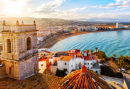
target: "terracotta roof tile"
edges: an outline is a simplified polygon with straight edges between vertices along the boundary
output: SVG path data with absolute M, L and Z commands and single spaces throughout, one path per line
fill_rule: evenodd
M 75 71 L 70 73 L 62 79 L 59 85 L 58 84 L 58 89 L 113 89 L 111 85 L 106 82 L 101 76 L 97 75 L 98 74 L 92 71 L 93 70 L 85 69 L 87 68 L 83 65 L 82 69 L 78 70 Z
M 92 60 L 91 55 L 90 53 L 88 56 L 84 56 L 84 59 L 87 60 Z
M 62 56 L 57 60 L 64 61 L 69 61 L 74 57 L 72 56 Z
M 37 61 L 45 61 L 49 58 L 46 57 L 42 57 Z

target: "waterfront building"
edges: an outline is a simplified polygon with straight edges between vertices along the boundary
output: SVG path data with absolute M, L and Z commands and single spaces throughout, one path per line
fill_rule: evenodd
M 39 69 L 39 73 L 43 73 L 49 64 L 49 58 L 47 57 L 41 57 L 38 61 Z
M 99 74 L 100 74 L 101 69 L 100 69 L 97 57 L 96 56 L 96 55 L 89 53 L 88 53 L 85 51 L 81 52 L 81 50 L 79 49 L 74 49 L 72 50 L 59 52 L 55 52 L 54 54 L 54 52 L 49 54 L 48 56 L 49 60 L 49 63 L 51 63 L 51 70 L 52 74 L 57 74 L 55 73 L 58 67 L 59 70 L 62 70 L 67 69 L 67 73 L 66 71 L 67 74 L 73 71 L 74 70 L 82 69 L 81 68 L 84 64 L 86 67 L 87 68 L 92 70 Z
M 124 25 L 122 24 L 116 23 L 116 28 L 120 28 L 118 29 L 124 28 Z

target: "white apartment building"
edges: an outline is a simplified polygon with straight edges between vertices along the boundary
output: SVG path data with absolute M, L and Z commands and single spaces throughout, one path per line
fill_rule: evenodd
M 124 25 L 122 24 L 116 23 L 116 28 L 124 28 Z
M 58 67 L 59 70 L 62 70 L 67 69 L 67 73 L 66 71 L 67 74 L 71 72 L 73 71 L 71 70 L 77 70 L 81 69 L 83 65 L 87 66 L 85 67 L 92 70 L 99 74 L 100 74 L 101 69 L 100 69 L 99 65 L 98 60 L 95 55 L 90 54 L 92 53 L 86 53 L 88 52 L 84 51 L 81 53 L 82 52 L 78 49 L 75 49 L 71 50 L 62 52 L 50 53 L 48 57 L 49 59 L 49 63 L 51 63 L 51 71 L 53 74 L 57 74 L 55 73 Z
M 57 61 L 57 67 L 60 71 L 61 70 L 67 69 L 67 75 L 69 73 L 74 69 L 75 71 L 75 58 L 72 56 L 61 56 Z

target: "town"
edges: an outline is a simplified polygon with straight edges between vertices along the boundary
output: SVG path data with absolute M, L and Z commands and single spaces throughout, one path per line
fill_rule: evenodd
M 106 85 L 110 88 L 121 88 L 125 89 L 128 85 L 126 84 L 127 78 L 123 80 L 123 75 L 126 75 L 120 72 L 126 72 L 126 70 L 125 69 L 120 69 L 119 71 L 119 67 L 124 68 L 121 66 L 123 66 L 129 70 L 129 66 L 124 66 L 127 64 L 122 64 L 121 60 L 125 62 L 123 58 L 127 58 L 128 63 L 129 61 L 129 57 L 125 57 L 121 56 L 120 58 L 115 58 L 115 53 L 114 55 L 113 53 L 114 57 L 107 57 L 103 51 L 99 51 L 97 47 L 95 47 L 95 51 L 86 49 L 85 51 L 81 51 L 80 49 L 74 49 L 66 51 L 52 52 L 47 48 L 37 48 L 39 47 L 46 42 L 44 38 L 40 39 L 41 44 L 39 44 L 39 38 L 37 38 L 37 33 L 39 37 L 39 35 L 39 31 L 36 28 L 36 23 L 34 20 L 33 24 L 26 24 L 22 21 L 21 25 L 18 20 L 17 20 L 15 25 L 6 25 L 6 21 L 4 19 L 3 22 L 3 28 L 1 32 L 3 41 L 2 42 L 2 48 L 0 64 L 0 78 L 4 79 L 5 78 L 12 78 L 18 80 L 26 80 L 26 78 L 30 78 L 36 75 L 37 76 L 49 76 L 47 77 L 55 76 L 67 78 L 63 76 L 70 76 L 71 80 L 74 76 L 71 76 L 72 75 L 70 74 L 77 76 L 76 73 L 83 74 L 85 73 L 86 76 L 91 76 L 94 74 L 96 77 L 93 76 L 94 79 L 102 75 L 106 80 L 103 79 L 104 83 L 109 80 L 109 82 L 112 86 Z M 59 85 L 60 81 L 59 80 L 61 79 L 57 78 L 59 82 L 57 82 L 53 85 L 48 85 L 50 86 L 63 87 L 67 86 L 61 84 Z M 69 35 L 68 34 L 64 34 L 65 30 L 56 28 L 53 28 L 57 30 L 58 31 L 54 33 L 61 33 L 65 35 Z M 116 23 L 117 28 L 119 29 L 123 29 L 125 27 L 121 24 Z M 88 82 L 92 83 L 93 81 L 99 81 L 95 79 L 91 80 L 92 78 L 89 77 L 91 81 Z M 52 39 L 56 36 L 52 35 L 51 37 L 46 39 Z M 87 75 L 87 70 L 91 74 Z M 89 87 L 98 86 L 96 85 L 92 85 L 94 86 L 86 86 Z M 68 80 L 62 80 L 63 84 L 65 83 L 63 81 L 67 81 Z M 72 34 L 76 34 L 72 30 Z M 71 87 L 75 87 L 78 85 L 74 85 Z M 48 30 L 50 31 L 49 35 L 50 35 L 52 31 Z M 99 85 L 100 87 L 104 88 L 103 86 Z M 41 37 L 45 37 L 42 35 L 40 35 Z M 110 81 L 114 81 L 114 83 L 110 82 Z M 117 77 L 115 78 L 110 78 L 112 77 Z M 121 78 L 122 79 L 117 79 L 117 78 Z M 79 31 L 83 31 L 85 30 L 81 30 Z M 38 75 L 41 74 L 43 75 Z

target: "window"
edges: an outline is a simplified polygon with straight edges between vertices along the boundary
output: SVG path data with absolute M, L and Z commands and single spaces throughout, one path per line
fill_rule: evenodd
M 11 53 L 11 43 L 10 39 L 7 39 L 7 53 Z
M 92 70 L 92 67 L 91 68 Z
M 98 73 L 97 70 L 96 73 Z
M 43 64 L 40 65 L 43 66 Z
M 28 37 L 27 40 L 27 50 L 30 50 L 31 48 L 31 37 Z
M 88 64 L 89 66 L 89 63 Z
M 66 66 L 66 63 L 65 64 Z
M 85 64 L 86 66 L 86 63 Z
M 89 67 L 88 68 L 89 70 Z
M 92 62 L 91 65 L 93 64 Z

